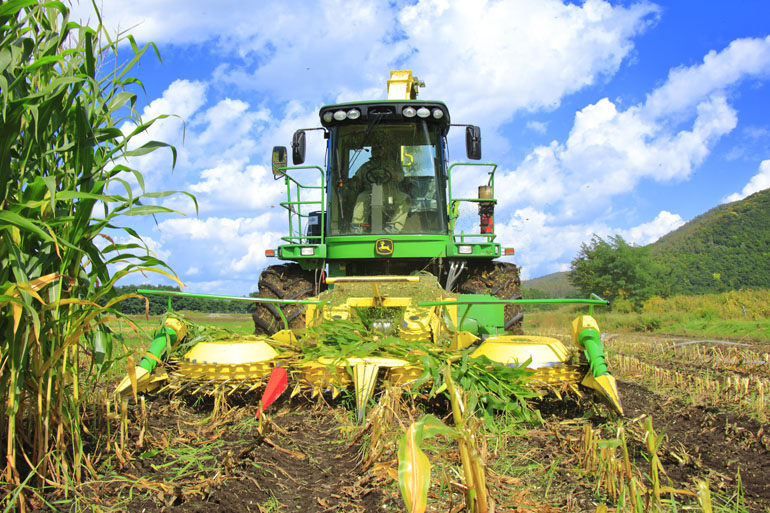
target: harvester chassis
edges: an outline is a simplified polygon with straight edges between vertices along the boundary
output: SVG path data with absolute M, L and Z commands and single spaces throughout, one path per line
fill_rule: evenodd
M 488 294 L 500 299 L 521 299 L 520 286 L 519 267 L 512 263 L 497 261 L 483 261 L 470 264 L 459 276 L 454 288 L 462 294 Z M 261 273 L 258 285 L 258 297 L 273 299 L 307 299 L 326 289 L 325 283 L 321 283 L 313 271 L 303 269 L 296 262 L 269 266 Z M 297 329 L 305 327 L 304 305 L 296 304 L 281 305 L 272 303 L 256 303 L 252 315 L 255 328 L 254 335 L 272 335 L 285 328 L 278 308 L 281 309 L 290 329 Z M 504 310 L 504 330 L 516 334 L 522 334 L 523 312 L 521 306 L 508 303 Z

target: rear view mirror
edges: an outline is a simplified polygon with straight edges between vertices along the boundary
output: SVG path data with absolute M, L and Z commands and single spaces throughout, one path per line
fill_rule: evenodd
M 287 151 L 286 147 L 280 146 L 275 146 L 272 151 L 272 170 L 275 180 L 283 176 L 284 176 L 284 170 L 287 166 Z
M 294 134 L 292 141 L 292 159 L 294 165 L 299 165 L 303 164 L 305 160 L 306 144 L 306 135 L 304 130 L 297 130 Z
M 473 160 L 481 160 L 481 138 L 479 126 L 469 125 L 466 128 L 466 150 L 467 158 Z

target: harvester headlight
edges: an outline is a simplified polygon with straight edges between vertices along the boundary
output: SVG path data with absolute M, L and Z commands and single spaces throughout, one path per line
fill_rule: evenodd
M 360 111 L 357 109 L 352 109 L 348 111 L 347 112 L 347 118 L 351 120 L 355 120 L 359 118 L 361 115 Z
M 300 252 L 301 256 L 313 256 L 315 251 L 315 248 L 311 247 L 301 247 Z
M 402 111 L 403 116 L 407 118 L 411 118 L 415 116 L 417 112 L 416 111 L 413 107 L 410 106 L 405 108 Z
M 323 121 L 327 123 L 330 123 L 333 119 L 334 117 L 332 112 L 330 111 L 328 111 L 323 114 Z
M 425 107 L 422 107 L 418 109 L 416 113 L 418 117 L 423 118 L 428 118 L 431 114 L 429 109 Z
M 437 108 L 434 108 L 432 112 L 433 118 L 438 120 L 439 119 L 443 118 L 444 114 L 442 110 Z
M 459 246 L 458 247 L 458 253 L 461 254 L 472 254 L 472 246 L 468 245 L 461 245 Z
M 347 113 L 343 110 L 337 110 L 339 111 L 335 111 L 333 116 L 335 120 L 340 121 L 344 120 L 347 116 Z

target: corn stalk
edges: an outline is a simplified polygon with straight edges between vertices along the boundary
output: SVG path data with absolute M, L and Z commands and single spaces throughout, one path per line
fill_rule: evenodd
M 141 172 L 130 168 L 126 157 L 139 156 L 163 147 L 170 148 L 175 161 L 176 149 L 154 140 L 133 148 L 128 143 L 159 119 L 142 120 L 134 108 L 137 97 L 129 88 L 142 85 L 126 74 L 152 44 L 141 48 L 127 35 L 131 56 L 127 63 L 117 66 L 119 40 L 111 40 L 101 26 L 94 29 L 69 21 L 67 8 L 61 3 L 14 0 L 0 4 L 0 307 L 0 398 L 4 406 L 0 412 L 0 438 L 6 450 L 3 479 L 20 487 L 31 470 L 38 476 L 36 484 L 80 481 L 83 455 L 83 418 L 87 416 L 84 390 L 99 375 L 88 370 L 103 370 L 111 364 L 113 337 L 107 323 L 120 316 L 115 304 L 126 297 L 117 297 L 113 289 L 116 280 L 134 271 L 157 272 L 175 279 L 173 272 L 152 254 L 133 228 L 119 225 L 121 216 L 148 215 L 173 211 L 147 202 L 174 192 L 146 193 Z M 128 122 L 134 126 L 126 134 L 117 126 Z M 116 243 L 118 235 L 135 242 Z
M 431 463 L 422 450 L 421 445 L 423 440 L 437 434 L 449 435 L 457 440 L 464 477 L 466 509 L 470 513 L 487 513 L 490 509 L 490 499 L 487 491 L 484 461 L 477 447 L 477 438 L 468 422 L 473 414 L 473 408 L 468 408 L 461 388 L 453 382 L 451 364 L 444 368 L 445 383 L 449 394 L 453 413 L 454 427 L 450 428 L 432 415 L 425 415 L 408 427 L 399 442 L 398 458 L 399 462 L 398 477 L 402 496 L 409 513 L 423 513 L 427 506 L 427 495 L 430 484 Z

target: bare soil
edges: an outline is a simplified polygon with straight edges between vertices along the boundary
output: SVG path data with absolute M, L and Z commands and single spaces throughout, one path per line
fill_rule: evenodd
M 279 511 L 326 512 L 337 511 L 362 513 L 380 511 L 397 497 L 392 493 L 383 493 L 369 475 L 361 472 L 358 444 L 351 444 L 340 431 L 344 426 L 339 417 L 346 411 L 319 408 L 308 402 L 284 403 L 274 410 L 261 435 L 254 419 L 257 407 L 247 404 L 234 407 L 211 423 L 211 403 L 192 404 L 159 396 L 151 405 L 142 447 L 138 447 L 140 431 L 135 428 L 126 452 L 133 452 L 133 457 L 118 473 L 126 478 L 91 482 L 84 491 L 95 503 L 129 512 L 171 511 L 178 512 L 258 512 Z M 138 429 L 139 419 L 133 419 Z M 184 454 L 185 446 L 191 449 Z
M 68 503 L 64 511 L 91 510 L 94 505 L 103 511 L 258 512 L 364 512 L 404 511 L 395 477 L 395 447 L 389 447 L 373 465 L 364 466 L 367 437 L 351 422 L 351 413 L 343 407 L 282 398 L 268 410 L 270 420 L 260 432 L 255 416 L 257 396 L 239 398 L 226 408 L 210 400 L 181 399 L 163 395 L 148 399 L 145 418 L 137 406 L 129 411 L 129 427 L 121 448 L 100 471 L 104 478 L 84 484 L 78 491 L 79 500 Z M 658 453 L 665 471 L 661 483 L 674 489 L 694 491 L 696 479 L 706 479 L 714 493 L 731 498 L 741 488 L 747 511 L 770 512 L 770 426 L 740 412 L 719 407 L 685 404 L 681 399 L 652 390 L 631 378 L 620 377 L 619 386 L 626 417 L 622 422 L 629 435 L 630 457 L 641 476 L 646 472 L 643 419 L 651 416 L 655 430 L 665 438 Z M 546 423 L 535 428 L 523 426 L 509 436 L 488 437 L 486 448 L 489 484 L 498 512 L 595 511 L 599 503 L 613 504 L 592 475 L 579 468 L 580 437 L 586 424 L 600 431 L 604 439 L 614 438 L 619 420 L 603 406 L 568 398 L 563 400 L 547 399 L 537 405 Z M 445 470 L 449 465 L 460 466 L 455 445 L 447 441 L 428 455 L 436 466 L 428 503 L 434 511 L 462 511 L 462 496 L 456 483 L 462 478 Z M 683 493 L 675 497 L 679 504 L 694 504 L 694 497 Z M 47 496 L 50 504 L 61 500 L 60 491 Z M 441 406 L 432 405 L 434 415 L 442 416 Z M 42 502 L 35 511 L 49 511 Z

